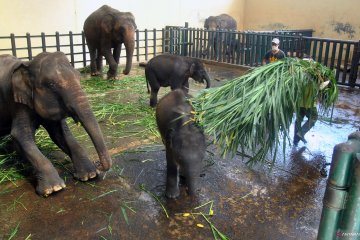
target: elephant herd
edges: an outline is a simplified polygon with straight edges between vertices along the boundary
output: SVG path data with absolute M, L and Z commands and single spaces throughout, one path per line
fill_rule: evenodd
M 106 145 L 98 123 L 92 111 L 86 95 L 83 91 L 80 84 L 80 73 L 72 67 L 65 54 L 61 52 L 48 53 L 44 52 L 26 62 L 10 55 L 0 55 L 0 136 L 11 135 L 18 154 L 31 162 L 37 180 L 36 191 L 39 195 L 46 196 L 65 188 L 65 183 L 49 160 L 38 148 L 35 143 L 35 133 L 40 125 L 46 129 L 53 142 L 72 159 L 75 177 L 83 182 L 96 177 L 100 172 L 109 170 L 112 165 L 112 160 Z M 199 82 L 206 82 L 206 88 L 210 87 L 210 79 L 201 61 L 196 59 L 163 54 L 155 57 L 146 64 L 145 71 L 148 92 L 151 88 L 150 101 L 150 107 L 156 107 L 156 120 L 163 142 L 166 147 L 167 171 L 166 196 L 170 198 L 175 198 L 179 196 L 178 180 L 180 167 L 183 171 L 190 196 L 196 192 L 196 180 L 199 176 L 200 165 L 205 153 L 205 138 L 203 133 L 191 120 L 192 109 L 187 100 L 190 77 Z M 84 24 L 84 31 L 91 58 L 91 75 L 99 75 L 102 71 L 102 60 L 104 56 L 109 65 L 108 78 L 116 78 L 121 48 L 123 42 L 126 49 L 126 66 L 123 73 L 128 74 L 131 68 L 135 41 L 134 34 L 137 27 L 134 16 L 128 12 L 122 12 L 105 5 L 89 15 Z M 95 162 L 91 161 L 87 153 L 75 139 L 65 121 L 67 117 L 71 117 L 82 125 L 90 137 L 98 154 L 99 160 Z M 159 88 L 169 86 L 172 91 L 165 96 L 157 103 L 157 95 Z M 212 27 L 214 22 L 210 19 L 205 23 Z

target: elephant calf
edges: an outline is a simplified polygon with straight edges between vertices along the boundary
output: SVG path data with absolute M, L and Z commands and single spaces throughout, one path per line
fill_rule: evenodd
M 166 196 L 169 198 L 174 198 L 178 197 L 180 193 L 179 188 L 179 169 L 183 175 L 184 174 L 189 195 L 194 195 L 197 189 L 197 184 L 202 166 L 202 161 L 205 155 L 206 146 L 205 137 L 201 129 L 199 129 L 191 119 L 193 117 L 191 113 L 192 109 L 191 105 L 187 101 L 186 96 L 182 89 L 178 89 L 169 93 L 160 100 L 156 108 L 156 119 L 159 131 L 166 149 L 167 170 L 166 191 Z
M 210 79 L 202 63 L 199 59 L 185 57 L 175 55 L 165 54 L 163 55 L 156 56 L 150 60 L 147 64 L 145 68 L 145 73 L 147 84 L 148 93 L 149 91 L 149 84 L 151 89 L 150 104 L 151 107 L 155 107 L 157 103 L 157 95 L 160 87 L 166 87 L 170 86 L 172 90 L 182 88 L 187 94 L 189 86 L 189 82 L 188 81 L 189 77 L 193 78 L 197 82 L 203 83 L 205 78 L 206 84 L 206 88 L 210 88 Z

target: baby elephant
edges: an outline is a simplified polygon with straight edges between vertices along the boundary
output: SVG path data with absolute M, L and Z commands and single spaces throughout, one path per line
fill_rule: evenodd
M 166 195 L 169 198 L 174 198 L 178 197 L 180 193 L 179 186 L 179 169 L 183 175 L 184 175 L 189 195 L 194 195 L 197 189 L 197 184 L 202 166 L 202 161 L 204 157 L 206 148 L 204 133 L 199 129 L 191 119 L 193 117 L 191 113 L 192 109 L 191 105 L 188 103 L 185 93 L 180 88 L 169 93 L 160 100 L 156 109 L 156 121 L 164 144 L 166 148 L 167 170 Z
M 193 79 L 198 82 L 203 83 L 205 78 L 206 84 L 206 88 L 210 88 L 210 80 L 208 75 L 201 61 L 202 60 L 175 55 L 165 54 L 164 55 L 160 55 L 153 58 L 148 62 L 145 68 L 145 73 L 147 84 L 148 93 L 149 91 L 149 84 L 151 89 L 150 104 L 151 107 L 155 107 L 157 103 L 157 95 L 160 87 L 166 87 L 170 86 L 172 90 L 180 88 L 184 89 L 187 94 L 189 86 L 188 80 L 190 76 Z

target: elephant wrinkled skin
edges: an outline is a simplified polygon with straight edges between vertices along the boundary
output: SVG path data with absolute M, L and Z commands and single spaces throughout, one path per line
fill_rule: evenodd
M 117 75 L 117 69 L 119 62 L 122 44 L 124 43 L 126 51 L 126 66 L 123 72 L 126 76 L 130 72 L 132 63 L 133 54 L 135 43 L 135 31 L 137 27 L 135 23 L 135 19 L 132 13 L 128 12 L 121 12 L 106 5 L 104 5 L 88 16 L 84 24 L 84 32 L 90 54 L 91 62 L 91 75 L 97 75 L 101 74 L 103 57 L 104 56 L 109 65 L 109 70 L 107 74 L 108 78 L 115 79 Z M 113 54 L 111 51 L 113 48 Z
M 150 91 L 149 86 L 150 84 L 151 91 L 150 102 L 150 106 L 155 107 L 157 103 L 157 95 L 160 87 L 166 87 L 170 86 L 172 90 L 176 89 L 181 88 L 186 92 L 188 92 L 189 84 L 188 80 L 190 76 L 192 78 L 196 81 L 202 83 L 206 80 L 206 88 L 210 88 L 210 79 L 201 60 L 193 58 L 167 54 L 162 55 L 158 55 L 153 58 L 146 64 L 145 71 L 148 92 Z
M 187 101 L 186 96 L 182 89 L 176 89 L 163 97 L 159 102 L 156 108 L 156 117 L 157 125 L 166 149 L 167 170 L 166 191 L 166 196 L 169 198 L 174 198 L 178 197 L 180 193 L 179 188 L 179 171 L 184 175 L 189 195 L 193 197 L 198 189 L 198 180 L 202 167 L 202 161 L 205 155 L 206 146 L 205 137 L 201 129 L 199 129 L 191 119 L 193 118 L 191 105 Z
M 35 131 L 41 125 L 47 130 L 51 138 L 72 160 L 74 169 L 74 176 L 81 181 L 86 181 L 97 176 L 99 170 L 107 170 L 111 167 L 112 162 L 105 144 L 102 133 L 88 102 L 87 98 L 80 85 L 80 73 L 73 68 L 63 52 L 54 53 L 42 53 L 36 56 L 32 61 L 24 62 L 10 55 L 0 55 L 0 132 L 1 136 L 11 134 L 18 153 L 30 161 L 35 171 L 37 182 L 36 190 L 38 194 L 46 196 L 65 187 L 65 184 L 49 160 L 43 155 L 35 144 Z M 89 135 L 98 153 L 100 161 L 99 169 L 89 159 L 88 155 L 75 139 L 65 121 L 68 116 L 81 123 Z

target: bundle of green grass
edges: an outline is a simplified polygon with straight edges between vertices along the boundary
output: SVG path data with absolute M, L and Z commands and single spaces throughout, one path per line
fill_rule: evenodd
M 286 147 L 286 143 L 290 141 L 289 130 L 294 114 L 298 112 L 305 93 L 307 94 L 306 101 L 317 101 L 321 112 L 326 113 L 337 99 L 338 93 L 334 71 L 316 62 L 294 58 L 285 58 L 276 62 L 253 69 L 243 76 L 236 78 L 217 88 L 206 89 L 190 100 L 193 107 L 195 120 L 214 141 L 221 151 L 222 156 L 233 155 L 237 153 L 241 153 L 249 157 L 249 163 L 263 162 L 268 154 L 272 154 L 274 163 L 281 142 L 284 152 Z

